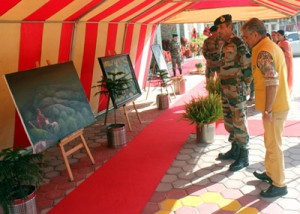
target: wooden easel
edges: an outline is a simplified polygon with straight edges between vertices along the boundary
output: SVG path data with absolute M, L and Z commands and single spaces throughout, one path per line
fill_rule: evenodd
M 151 75 L 148 81 L 148 87 L 146 96 L 146 100 L 147 100 L 149 93 L 150 88 L 152 80 L 153 80 L 157 77 L 153 77 L 155 76 L 155 72 L 156 60 L 153 60 L 152 70 L 151 71 Z
M 126 108 L 126 104 L 124 104 L 123 107 L 124 114 L 126 118 L 129 128 L 130 131 L 132 131 L 132 129 L 129 119 L 128 113 Z M 107 121 L 108 110 L 109 110 L 110 97 L 108 97 L 107 107 L 106 109 L 105 118 L 104 125 L 106 125 Z M 140 123 L 141 125 L 142 123 L 140 116 L 138 112 L 134 101 L 132 103 L 135 110 L 137 116 Z M 116 121 L 116 113 L 114 109 L 114 121 Z
M 83 148 L 85 149 L 93 165 L 95 163 L 94 159 L 91 153 L 83 136 L 83 128 L 79 130 L 66 137 L 59 142 L 58 145 L 60 147 L 62 156 L 64 160 L 64 162 L 66 166 L 67 171 L 69 175 L 70 181 L 73 181 L 74 179 L 73 174 L 71 170 L 70 165 L 68 160 L 68 156 L 79 150 Z M 68 150 L 65 149 L 65 145 L 69 144 L 70 142 L 79 137 L 80 137 L 81 141 L 81 143 L 72 148 Z
M 123 107 L 124 114 L 126 117 L 126 118 L 130 131 L 132 131 L 132 128 L 130 123 L 128 114 L 126 110 L 126 104 L 124 104 Z M 110 100 L 110 96 L 108 94 L 108 99 L 107 106 L 106 110 L 105 117 L 104 125 L 106 125 L 107 121 L 107 117 L 108 113 Z M 133 102 L 132 101 L 133 105 L 133 106 L 137 115 L 139 121 L 142 125 L 142 122 L 140 116 L 138 112 L 134 101 Z M 114 109 L 114 121 L 116 121 L 116 113 Z M 108 54 L 111 55 L 111 51 L 109 50 L 108 49 Z M 115 50 L 114 49 L 114 54 L 117 54 Z
M 83 136 L 83 128 L 79 129 L 81 130 L 76 131 L 63 139 L 59 141 L 58 146 L 60 147 L 62 156 L 63 157 L 66 168 L 69 175 L 70 181 L 73 181 L 74 179 L 70 166 L 68 159 L 68 156 L 81 149 L 82 148 L 84 148 L 86 151 L 93 165 L 95 163 L 94 159 L 91 153 Z M 70 142 L 79 137 L 80 137 L 81 141 L 81 143 L 70 149 L 66 151 L 64 146 L 70 143 Z M 51 65 L 51 63 L 49 59 L 46 60 L 46 61 L 48 65 Z M 36 61 L 36 66 L 39 67 L 40 67 L 40 65 L 38 61 Z
M 154 59 L 152 68 L 151 73 L 151 77 L 149 79 L 148 83 L 148 87 L 146 96 L 146 100 L 147 100 L 149 93 L 149 92 L 151 85 L 152 80 L 156 79 L 158 77 L 155 74 L 156 59 L 155 61 Z M 172 81 L 168 84 L 165 86 L 167 93 L 168 95 L 169 93 L 168 88 L 170 85 L 173 94 L 176 99 L 175 89 L 174 91 L 173 84 L 173 78 Z M 170 103 L 171 102 L 171 98 L 169 98 Z M 160 80 L 162 81 L 161 78 Z

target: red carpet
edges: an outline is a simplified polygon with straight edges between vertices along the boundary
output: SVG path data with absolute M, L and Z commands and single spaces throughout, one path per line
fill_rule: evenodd
M 106 163 L 53 208 L 49 213 L 54 214 L 70 213 L 75 214 L 89 213 L 120 214 L 139 214 L 151 197 L 157 186 L 194 128 L 194 126 L 189 125 L 189 121 L 180 120 L 184 103 L 190 100 L 191 96 L 183 96 L 169 109 L 164 112 L 154 121 L 150 124 L 140 133 L 125 147 L 116 154 Z M 189 94 L 195 96 L 204 89 L 203 84 L 198 84 L 198 86 L 192 89 Z M 176 133 L 176 138 L 173 134 Z
M 290 137 L 299 137 L 300 135 L 300 131 L 299 133 L 300 127 L 300 121 L 294 121 L 288 120 L 290 121 L 286 121 L 285 126 L 283 133 L 283 136 Z M 261 120 L 248 120 L 248 125 L 250 136 L 263 136 L 263 125 Z M 223 122 L 218 122 L 216 125 L 216 135 L 228 135 L 228 132 L 225 130 Z

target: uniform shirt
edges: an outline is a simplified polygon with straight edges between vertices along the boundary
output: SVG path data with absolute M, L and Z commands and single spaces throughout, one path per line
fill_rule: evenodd
M 173 40 L 172 40 L 170 44 L 170 53 L 172 58 L 176 58 L 180 57 L 180 47 L 179 43 Z
M 287 111 L 290 105 L 289 100 L 289 96 L 287 82 L 287 74 L 285 60 L 284 55 L 282 51 L 279 46 L 266 37 L 267 38 L 262 39 L 259 43 L 252 48 L 252 59 L 253 57 L 252 65 L 252 69 L 254 81 L 255 99 L 255 108 L 263 113 L 265 111 L 266 93 L 266 86 L 271 85 L 278 85 L 277 92 L 272 108 L 272 111 L 275 112 Z M 270 59 L 266 62 L 264 62 L 266 53 L 272 55 L 273 62 L 275 65 L 275 71 L 271 70 L 267 73 L 262 72 L 259 68 L 258 64 L 270 63 Z M 262 57 L 258 58 L 259 54 Z
M 223 45 L 223 41 L 217 38 L 213 38 L 212 36 L 204 40 L 204 42 L 202 48 L 203 55 L 206 60 L 206 67 L 209 68 L 215 68 L 218 72 L 220 68 L 220 57 L 221 57 L 220 53 Z
M 221 84 L 224 97 L 225 95 L 230 101 L 237 102 L 241 102 L 246 100 L 247 90 L 252 80 L 251 63 L 251 55 L 246 45 L 240 38 L 233 34 L 228 41 L 224 41 L 224 45 L 221 54 L 221 63 L 220 72 Z

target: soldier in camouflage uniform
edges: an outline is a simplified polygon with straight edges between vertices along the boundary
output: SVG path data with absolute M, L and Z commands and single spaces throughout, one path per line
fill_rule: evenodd
M 218 27 L 219 36 L 224 39 L 224 43 L 221 54 L 221 62 L 220 73 L 222 93 L 222 100 L 224 120 L 225 129 L 229 132 L 229 142 L 231 142 L 231 149 L 225 153 L 220 153 L 217 159 L 221 160 L 234 159 L 235 161 L 230 165 L 229 170 L 232 171 L 237 171 L 249 165 L 248 155 L 249 153 L 248 148 L 249 136 L 246 117 L 247 107 L 246 101 L 247 89 L 252 81 L 251 62 L 251 55 L 245 43 L 232 32 L 233 27 L 231 15 L 227 14 L 220 17 L 215 20 L 214 25 Z
M 178 66 L 178 70 L 179 68 L 180 75 L 182 75 L 181 61 L 180 46 L 180 45 L 177 41 L 178 38 L 178 34 L 172 34 L 173 38 L 170 44 L 170 52 L 172 60 L 172 68 L 174 76 L 175 78 L 176 74 L 176 63 Z
M 220 52 L 222 48 L 223 42 L 218 36 L 217 27 L 213 25 L 210 29 L 211 36 L 204 40 L 203 46 L 202 47 L 202 51 L 203 55 L 206 60 L 206 70 L 205 74 L 207 82 L 210 77 L 214 77 L 216 71 L 218 74 L 220 70 Z

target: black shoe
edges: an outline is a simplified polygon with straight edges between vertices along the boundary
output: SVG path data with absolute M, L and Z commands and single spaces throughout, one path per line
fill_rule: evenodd
M 229 170 L 235 172 L 233 171 L 237 171 L 245 167 L 249 166 L 249 160 L 248 155 L 249 153 L 247 148 L 245 148 L 241 147 L 240 149 L 239 147 L 239 157 L 230 165 Z
M 275 197 L 282 196 L 286 195 L 288 193 L 287 188 L 287 186 L 281 187 L 277 187 L 273 185 L 271 185 L 268 189 L 261 192 L 260 194 L 262 197 L 269 198 Z
M 252 173 L 254 174 L 253 175 L 260 180 L 264 181 L 270 184 L 272 184 L 272 179 L 265 173 L 267 172 L 260 173 L 256 171 Z
M 232 143 L 231 148 L 230 150 L 225 153 L 219 153 L 218 157 L 215 159 L 220 160 L 236 160 L 239 156 L 239 149 L 237 145 L 235 144 L 237 143 Z

